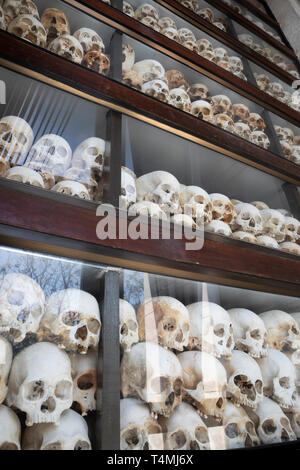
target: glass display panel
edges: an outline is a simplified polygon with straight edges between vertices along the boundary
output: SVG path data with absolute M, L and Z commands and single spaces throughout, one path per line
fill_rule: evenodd
M 98 362 L 101 325 L 101 316 L 99 302 L 102 297 L 100 281 L 104 268 L 79 262 L 0 247 L 0 424 L 0 450 L 90 450 L 99 446 L 96 428 L 100 416 L 101 406 L 100 372 Z
M 83 99 L 4 68 L 0 68 L 0 75 L 6 86 L 7 101 L 5 105 L 1 105 L 0 132 L 0 175 L 7 179 L 31 185 L 43 189 L 54 191 L 66 196 L 71 196 L 90 201 L 101 201 L 103 197 L 103 172 L 106 147 L 106 119 L 107 109 Z
M 296 440 L 299 436 L 299 390 L 297 386 L 298 368 L 296 357 L 299 353 L 300 335 L 300 301 L 295 298 L 160 276 L 125 270 L 120 288 L 120 343 L 122 355 L 121 361 L 120 446 L 122 450 L 225 450 L 261 446 Z
M 125 153 L 125 165 L 127 169 L 122 168 L 122 194 L 131 215 L 139 214 L 160 218 L 170 217 L 176 223 L 194 225 L 199 220 L 205 221 L 205 231 L 260 245 L 273 249 L 288 251 L 299 255 L 300 232 L 299 215 L 293 211 L 288 202 L 285 182 L 241 162 L 233 160 L 206 147 L 193 143 L 164 131 L 156 127 L 144 124 L 132 118 L 124 118 L 123 130 Z M 189 217 L 182 219 L 182 213 Z

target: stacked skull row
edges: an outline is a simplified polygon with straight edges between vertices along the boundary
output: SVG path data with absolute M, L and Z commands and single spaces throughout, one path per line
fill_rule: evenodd
M 235 308 L 228 311 L 215 303 L 207 302 L 197 302 L 186 307 L 174 297 L 155 297 L 144 302 L 138 308 L 136 316 L 133 307 L 124 300 L 120 300 L 120 339 L 123 356 L 121 363 L 121 449 L 126 450 L 141 449 L 194 450 L 223 449 L 277 443 L 295 439 L 300 436 L 299 418 L 300 408 L 299 369 L 300 333 L 299 329 L 300 313 L 291 315 L 278 310 L 263 313 L 259 316 L 245 308 Z
M 187 81 L 183 73 L 177 70 L 169 70 L 166 72 L 164 68 L 158 61 L 149 59 L 135 62 L 135 53 L 132 47 L 128 44 L 123 46 L 123 82 L 149 95 L 178 108 L 208 122 L 237 135 L 267 150 L 270 145 L 270 141 L 265 131 L 266 125 L 262 117 L 256 113 L 252 113 L 246 105 L 242 104 L 233 104 L 228 96 L 224 95 L 216 95 L 211 97 L 207 86 L 201 83 L 197 83 L 190 85 Z
M 12 273 L 2 277 L 0 285 L 0 416 L 1 420 L 0 441 L 0 450 L 20 449 L 21 425 L 15 411 L 26 413 L 26 427 L 23 437 L 23 449 L 72 450 L 89 450 L 91 446 L 88 436 L 88 427 L 82 416 L 86 416 L 88 412 L 96 409 L 97 375 L 97 351 L 101 327 L 100 313 L 97 301 L 90 293 L 77 289 L 68 289 L 56 292 L 47 298 L 38 283 L 25 274 Z M 13 355 L 13 347 L 20 352 Z M 72 405 L 76 412 L 69 409 Z
M 230 200 L 227 196 L 217 193 L 209 194 L 199 186 L 187 186 L 180 184 L 176 177 L 165 171 L 156 171 L 143 175 L 135 180 L 133 176 L 122 177 L 122 196 L 128 208 L 129 216 L 141 215 L 164 219 L 170 218 L 174 223 L 195 228 L 204 222 L 206 231 L 215 233 L 240 240 L 300 255 L 300 222 L 284 209 L 273 210 L 266 204 L 258 200 L 251 203 L 244 203 L 238 200 Z
M 277 52 L 278 51 L 274 52 L 273 48 L 263 46 L 262 44 L 255 42 L 258 40 L 250 34 L 248 33 L 238 35 L 240 43 L 241 42 L 250 48 L 268 59 L 279 67 L 286 71 L 298 80 L 300 76 L 295 65 L 295 64 L 286 62 L 287 59 Z
M 138 20 L 160 32 L 169 38 L 179 43 L 207 59 L 215 63 L 226 70 L 231 72 L 240 78 L 247 81 L 247 79 L 243 72 L 243 64 L 240 58 L 234 56 L 230 57 L 226 49 L 222 47 L 214 48 L 211 42 L 205 38 L 197 40 L 193 32 L 189 29 L 185 27 L 178 29 L 173 19 L 169 17 L 163 17 L 159 19 L 159 16 L 157 10 L 149 4 L 144 4 L 137 8 L 135 12 L 127 6 L 127 2 L 124 2 L 124 12 L 130 16 L 134 16 Z M 222 25 L 221 20 L 223 19 L 219 19 L 218 24 Z M 202 9 L 205 10 L 211 10 L 207 9 Z
M 300 165 L 300 136 L 295 136 L 292 129 L 284 127 L 283 129 L 281 126 L 275 125 L 275 129 L 280 141 L 284 156 L 288 159 L 299 165 Z
M 104 54 L 105 48 L 102 38 L 95 31 L 84 27 L 79 29 L 71 36 L 70 25 L 68 19 L 63 11 L 53 8 L 49 8 L 44 11 L 41 17 L 35 4 L 30 0 L 5 0 L 2 10 L 0 6 L 0 27 L 7 30 L 10 33 L 41 47 L 46 48 L 50 51 L 76 63 L 80 64 L 101 74 L 107 74 L 110 69 L 110 60 L 108 56 Z
M 221 17 L 215 18 L 215 15 L 213 11 L 209 8 L 203 8 L 199 7 L 198 0 L 179 0 L 182 5 L 192 10 L 193 11 L 202 18 L 206 20 L 223 31 L 227 32 L 227 23 L 225 19 Z
M 267 26 L 260 21 L 259 22 L 256 18 L 249 14 L 247 10 L 245 10 L 233 0 L 222 0 L 223 2 L 232 8 L 238 13 L 254 24 L 268 34 L 283 44 L 284 44 L 282 40 L 278 34 L 273 31 L 267 30 Z
M 0 176 L 17 181 L 88 200 L 102 200 L 102 187 L 100 183 L 103 174 L 105 147 L 105 141 L 100 138 L 92 137 L 85 140 L 78 145 L 73 154 L 70 145 L 63 137 L 53 134 L 44 135 L 33 144 L 34 136 L 32 128 L 24 119 L 14 116 L 5 116 L 0 121 Z
M 255 73 L 256 82 L 259 88 L 267 93 L 271 96 L 286 104 L 290 107 L 300 112 L 300 108 L 299 104 L 300 100 L 298 98 L 299 92 L 295 91 L 291 92 L 286 90 L 282 84 L 278 82 L 272 82 L 269 76 L 264 73 Z

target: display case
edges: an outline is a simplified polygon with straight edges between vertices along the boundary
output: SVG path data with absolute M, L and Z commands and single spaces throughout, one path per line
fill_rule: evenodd
M 296 56 L 265 2 L 208 0 L 190 1 L 164 0 L 134 1 L 61 0 L 25 2 L 6 0 L 0 8 L 0 99 L 0 372 L 0 421 L 11 423 L 5 432 L 0 429 L 0 449 L 149 450 L 231 450 L 236 448 L 299 447 L 299 383 L 300 307 L 300 95 L 294 83 L 300 70 Z M 51 377 L 59 368 L 65 376 L 61 381 Z M 253 42 L 244 41 L 251 34 Z

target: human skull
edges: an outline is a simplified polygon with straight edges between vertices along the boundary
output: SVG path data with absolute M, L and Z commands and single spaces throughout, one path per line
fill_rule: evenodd
M 130 205 L 136 203 L 137 198 L 136 183 L 136 175 L 129 169 L 125 167 L 121 167 L 121 199 L 124 209 L 128 208 Z
M 250 142 L 259 146 L 267 150 L 270 146 L 271 145 L 270 141 L 268 137 L 264 132 L 260 131 L 255 131 L 250 133 Z
M 246 124 L 241 122 L 237 122 L 236 124 L 235 122 L 233 129 L 233 133 L 244 139 L 249 141 L 250 139 L 251 131 L 250 127 Z
M 196 186 L 187 186 L 180 192 L 179 199 L 183 214 L 190 215 L 194 220 L 199 221 L 204 220 L 204 223 L 209 223 L 212 219 L 212 204 L 209 196 L 207 192 L 201 188 Z
M 231 101 L 227 96 L 223 95 L 216 95 L 211 98 L 211 103 L 213 108 L 213 112 L 214 114 L 218 114 L 223 113 L 231 115 L 232 106 L 232 102 Z
M 284 414 L 279 405 L 272 400 L 266 397 L 264 397 L 262 402 L 258 404 L 256 411 L 249 410 L 249 416 L 255 424 L 257 432 L 262 444 L 267 445 L 274 444 L 278 444 L 281 442 L 291 441 L 297 439 L 291 428 L 288 417 Z
M 182 368 L 177 356 L 173 353 L 157 344 L 149 342 L 135 344 L 130 351 L 124 355 L 121 364 L 121 390 L 124 398 L 132 396 L 141 398 L 144 402 L 149 404 L 152 416 L 156 418 L 158 414 L 167 417 L 173 414 L 175 408 L 181 403 L 182 397 Z
M 73 406 L 75 406 L 76 411 L 83 416 L 87 416 L 88 412 L 96 410 L 96 398 L 95 398 L 97 390 L 97 353 L 94 351 L 89 351 L 86 355 L 76 354 L 70 355 L 73 383 Z
M 155 19 L 151 16 L 146 16 L 141 19 L 140 22 L 153 29 L 159 32 L 160 32 L 160 27 L 157 20 Z
M 0 450 L 21 450 L 20 440 L 21 438 L 21 425 L 19 420 L 16 414 L 11 409 L 4 405 L 0 405 L 0 420 L 1 424 L 0 431 Z
M 46 47 L 47 34 L 41 22 L 35 17 L 28 14 L 24 14 L 17 17 L 9 23 L 7 30 L 10 33 L 43 48 Z
M 217 220 L 213 220 L 205 226 L 205 230 L 209 232 L 215 233 L 221 235 L 223 235 L 227 237 L 231 237 L 232 235 L 232 233 L 230 227 L 225 223 L 221 221 Z
M 186 91 L 190 90 L 189 89 L 189 85 L 185 78 L 184 74 L 181 72 L 177 70 L 168 70 L 166 73 L 166 78 L 168 83 L 169 89 L 170 90 L 174 89 L 175 88 L 182 88 Z
M 242 308 L 236 308 L 228 310 L 232 323 L 235 346 L 236 349 L 244 352 L 255 358 L 265 357 L 268 353 L 267 332 L 265 325 L 262 319 L 252 311 Z
M 228 197 L 221 194 L 214 193 L 209 195 L 212 203 L 212 216 L 214 220 L 219 220 L 228 224 L 232 223 L 236 216 L 235 208 Z
M 49 45 L 52 41 L 61 36 L 66 35 L 70 35 L 70 27 L 69 22 L 64 12 L 60 10 L 53 8 L 47 8 L 43 13 L 41 17 L 41 21 L 47 33 L 47 45 Z
M 213 23 L 214 19 L 214 14 L 212 10 L 208 8 L 201 8 L 203 9 L 198 9 L 196 12 L 198 15 L 211 23 Z
M 234 127 L 234 122 L 231 117 L 224 113 L 221 113 L 214 116 L 214 124 L 229 132 L 233 133 Z
M 197 229 L 197 225 L 192 218 L 192 217 L 189 216 L 184 214 L 177 214 L 171 217 L 171 222 L 172 222 L 177 225 L 189 227 L 195 229 Z
M 199 55 L 204 58 L 210 61 L 214 61 L 215 59 L 214 51 L 206 50 L 201 51 L 203 52 L 199 52 Z
M 199 49 L 199 53 L 201 53 L 204 51 L 208 51 L 213 52 L 214 49 L 212 44 L 208 39 L 204 38 L 197 40 L 198 47 Z
M 285 239 L 280 241 L 282 241 L 296 243 L 298 238 L 298 234 L 300 233 L 300 222 L 296 219 L 292 217 L 285 217 Z
M 181 364 L 183 372 L 183 400 L 186 402 L 195 406 L 202 416 L 212 416 L 218 419 L 222 418 L 223 413 L 226 403 L 226 372 L 221 363 L 214 357 L 205 352 L 193 351 L 186 351 L 177 356 Z
M 131 304 L 123 299 L 119 299 L 119 317 L 120 339 L 120 344 L 122 351 L 126 352 L 130 351 L 133 345 L 139 343 L 139 336 L 138 325 L 135 310 Z
M 29 168 L 19 166 L 15 166 L 15 167 L 9 169 L 4 175 L 7 179 L 24 183 L 24 184 L 28 184 L 42 188 L 44 188 L 44 183 L 43 179 L 39 173 Z
M 135 52 L 131 45 L 127 44 L 123 44 L 122 47 L 122 72 L 127 73 L 125 72 L 129 72 L 132 69 L 135 62 Z
M 142 86 L 142 92 L 146 94 L 155 98 L 159 99 L 160 101 L 167 102 L 169 101 L 169 90 L 168 86 L 163 80 L 159 79 L 155 79 L 145 83 Z
M 246 412 L 242 407 L 239 407 L 228 401 L 224 410 L 223 419 L 224 432 L 225 436 L 226 449 L 233 449 L 242 448 L 242 449 L 259 445 L 260 441 L 256 433 L 254 424 Z
M 280 248 L 278 242 L 273 238 L 269 236 L 258 236 L 256 240 L 257 240 L 257 243 L 262 246 L 275 249 L 279 249 Z
M 242 231 L 254 234 L 260 234 L 262 230 L 262 217 L 259 210 L 251 204 L 244 203 L 240 203 L 234 206 L 237 214 L 237 218 L 233 221 L 232 228 L 233 231 Z
M 185 47 L 198 54 L 199 52 L 198 46 L 196 42 L 190 39 L 189 39 L 185 41 L 181 44 Z
M 190 10 L 196 11 L 196 10 L 198 6 L 198 1 L 196 0 L 180 0 L 180 3 L 187 8 L 192 9 Z
M 104 43 L 102 39 L 98 34 L 98 33 L 91 29 L 87 28 L 84 27 L 79 29 L 75 32 L 73 36 L 78 40 L 82 47 L 85 54 L 90 51 L 95 51 L 104 52 L 105 48 Z
M 80 143 L 78 147 L 75 149 L 72 161 L 72 166 L 86 170 L 91 170 L 91 178 L 95 180 L 97 183 L 101 180 L 103 172 L 105 155 L 105 146 L 106 144 L 104 140 L 96 137 L 92 137 L 87 139 Z
M 266 125 L 263 119 L 259 114 L 255 113 L 250 113 L 247 121 L 252 131 L 263 131 L 266 129 Z
M 120 437 L 120 446 L 121 450 L 155 450 L 153 449 L 163 450 L 163 441 L 161 428 L 158 422 L 152 417 L 148 406 L 137 398 L 125 398 L 120 400 L 120 428 L 121 432 Z
M 260 368 L 255 360 L 249 355 L 241 351 L 233 350 L 231 359 L 222 361 L 223 364 L 227 372 L 228 380 L 227 391 L 229 396 L 234 404 L 247 406 L 254 409 L 256 408 L 258 404 L 263 398 L 263 380 Z
M 190 323 L 188 310 L 180 301 L 171 297 L 161 296 L 155 297 L 146 301 L 140 305 L 137 312 L 137 316 L 139 336 L 139 341 L 145 341 L 156 342 L 166 348 L 175 349 L 182 352 L 189 342 Z
M 177 29 L 176 23 L 175 22 L 172 18 L 168 17 L 163 17 L 159 19 L 158 23 L 162 30 L 166 28 L 170 28 Z
M 248 80 L 246 76 L 243 72 L 233 72 L 235 76 L 236 76 L 241 79 L 245 81 L 249 81 Z
M 209 93 L 208 87 L 200 83 L 196 83 L 196 84 L 190 86 L 190 87 L 188 90 L 189 95 L 192 102 L 200 100 L 204 100 L 208 99 Z
M 253 48 L 254 42 L 254 37 L 249 34 L 242 34 L 238 36 L 239 41 L 246 45 L 247 46 L 251 48 Z
M 14 19 L 19 16 L 24 14 L 33 16 L 39 20 L 39 14 L 38 9 L 34 2 L 30 0 L 5 0 L 3 7 L 3 9 L 5 16 L 7 25 Z
M 287 356 L 278 350 L 273 349 L 269 349 L 268 356 L 257 360 L 257 362 L 261 370 L 264 386 L 264 395 L 271 398 L 279 404 L 281 408 L 289 410 L 293 408 L 296 396 L 296 386 L 295 382 L 296 378 L 295 367 Z M 272 343 L 270 340 L 270 344 L 272 348 Z
M 266 235 L 271 237 L 275 239 L 279 243 L 284 241 L 285 237 L 286 228 L 285 223 L 285 217 L 278 211 L 271 209 L 264 209 L 260 211 L 262 217 L 263 227 L 261 233 L 262 235 Z
M 300 255 L 300 248 L 298 244 L 290 242 L 286 242 L 279 245 L 283 252 L 284 251 L 288 253 L 294 254 L 296 255 Z
M 110 67 L 110 60 L 108 56 L 103 53 L 99 51 L 88 51 L 83 58 L 82 65 L 83 65 L 89 69 L 90 69 L 97 73 L 106 75 L 109 73 Z
M 86 451 L 91 450 L 91 444 L 88 435 L 88 427 L 86 421 L 79 414 L 72 410 L 67 410 L 62 413 L 59 425 L 54 424 L 56 423 L 46 424 L 36 424 L 29 428 L 26 428 L 23 438 L 23 450 L 54 450 L 73 451 L 84 450 Z
M 188 40 L 190 40 L 194 42 L 196 42 L 196 38 L 193 32 L 187 28 L 180 28 L 178 31 L 179 38 L 181 43 L 183 44 L 184 43 Z
M 255 73 L 256 83 L 257 81 L 258 86 L 262 91 L 266 91 L 269 89 L 270 85 L 271 82 L 269 77 L 265 74 L 261 74 Z
M 84 184 L 78 182 L 76 181 L 65 180 L 58 182 L 52 189 L 52 191 L 55 191 L 61 194 L 64 194 L 69 196 L 78 197 L 79 199 L 90 200 L 91 198 L 90 194 L 87 188 Z
M 159 15 L 156 9 L 150 4 L 144 3 L 135 10 L 135 18 L 140 21 L 144 18 L 147 17 L 153 17 L 158 23 L 159 17 Z
M 247 232 L 241 231 L 236 231 L 238 232 L 233 232 L 232 236 L 234 237 L 232 238 L 239 240 L 250 243 L 256 244 L 257 242 L 257 241 L 256 237 L 252 234 Z
M 177 42 L 181 42 L 180 41 L 178 33 L 178 30 L 175 28 L 171 27 L 167 27 L 161 30 L 162 34 L 171 39 Z
M 73 62 L 79 64 L 82 62 L 84 55 L 83 49 L 79 41 L 74 37 L 70 35 L 67 34 L 60 36 L 55 39 L 49 44 L 48 49 L 52 52 Z M 87 54 L 94 54 L 95 52 L 93 51 Z
M 254 206 L 260 211 L 267 209 L 269 209 L 269 206 L 265 203 L 261 201 L 255 201 L 250 203 Z
M 227 27 L 226 22 L 223 18 L 217 18 L 213 23 L 213 25 L 225 32 L 227 31 Z
M 123 13 L 129 16 L 134 18 L 135 14 L 134 16 L 134 9 L 132 5 L 126 1 L 123 1 Z
M 294 145 L 292 148 L 291 160 L 298 165 L 300 164 L 300 145 Z
M 43 291 L 39 285 L 32 279 L 28 276 L 18 273 L 11 273 L 2 277 L 0 283 L 0 333 L 7 335 L 11 342 L 18 343 L 24 340 L 27 333 L 36 333 L 38 329 L 41 318 L 44 312 L 45 296 Z
M 191 107 L 191 113 L 195 116 L 205 121 L 209 122 L 213 122 L 213 109 L 211 105 L 211 104 L 204 100 L 197 100 L 192 102 Z
M 26 425 L 31 426 L 37 423 L 59 423 L 61 413 L 72 405 L 73 384 L 71 376 L 71 365 L 68 356 L 55 345 L 51 343 L 43 342 L 41 343 L 36 343 L 24 349 L 14 358 L 9 379 L 9 389 L 7 397 L 7 402 L 8 406 L 13 406 L 27 414 Z
M 169 98 L 169 104 L 173 106 L 186 112 L 190 112 L 191 108 L 191 102 L 190 98 L 188 94 L 184 89 L 180 88 L 175 88 L 170 91 Z
M 156 171 L 142 176 L 136 180 L 137 196 L 137 201 L 149 201 L 158 204 L 163 211 L 169 214 L 181 213 L 179 202 L 180 185 L 177 179 L 170 173 L 163 171 Z
M 234 104 L 232 107 L 232 115 L 234 122 L 241 122 L 248 123 L 250 116 L 249 108 L 246 106 L 242 104 Z
M 122 79 L 123 83 L 127 85 L 140 91 L 142 90 L 142 80 L 140 76 L 133 70 L 131 70 L 131 71 L 123 73 L 122 74 Z
M 297 323 L 292 316 L 285 312 L 280 310 L 272 310 L 261 314 L 260 317 L 263 320 L 268 331 L 268 343 L 271 348 L 276 349 L 280 351 L 286 351 L 297 350 L 300 346 L 300 332 Z
M 26 161 L 26 165 L 32 162 L 36 162 L 45 165 L 51 173 L 52 173 L 56 176 L 63 176 L 65 171 L 69 168 L 72 157 L 72 151 L 70 146 L 66 140 L 62 137 L 54 134 L 49 134 L 41 137 L 33 146 L 30 151 Z
M 103 186 L 92 177 L 92 169 L 83 169 L 76 167 L 72 167 L 67 170 L 62 178 L 57 178 L 58 182 L 70 180 L 71 181 L 81 183 L 88 191 L 90 199 L 97 201 L 101 201 L 103 197 Z M 75 191 L 79 194 L 84 198 L 87 197 L 86 193 L 81 186 L 77 187 L 77 191 Z M 68 192 L 66 185 L 64 189 Z M 74 192 L 74 185 L 72 190 L 70 190 Z M 49 188 L 52 189 L 54 185 Z
M 25 157 L 27 153 L 30 149 L 33 142 L 34 136 L 31 126 L 23 119 L 15 116 L 6 116 L 0 119 L 0 157 L 8 161 L 16 163 Z
M 224 61 L 229 62 L 229 56 L 227 50 L 221 47 L 214 49 L 215 61 L 218 64 L 220 61 Z
M 5 400 L 8 390 L 7 383 L 9 374 L 11 367 L 12 362 L 13 354 L 12 348 L 9 342 L 5 338 L 0 336 L 0 405 Z M 1 437 L 0 439 L 0 449 L 1 447 Z M 1 405 L 0 408 L 1 411 Z M 1 436 L 1 431 L 0 434 Z
M 210 302 L 197 302 L 187 307 L 189 313 L 191 325 L 189 337 L 188 350 L 201 350 L 218 358 L 223 357 L 231 357 L 232 351 L 234 347 L 233 334 L 231 320 L 226 310 L 214 303 Z
M 38 173 L 42 178 L 44 186 L 42 186 L 46 189 L 50 190 L 55 184 L 55 177 L 47 165 L 42 163 L 33 161 L 31 161 L 27 162 L 23 165 Z
M 277 82 L 272 82 L 269 84 L 268 93 L 270 95 L 277 98 L 285 96 L 284 95 L 284 90 L 283 85 Z
M 210 446 L 208 430 L 198 413 L 193 407 L 186 403 L 181 403 L 176 409 L 171 417 L 167 418 L 160 418 L 160 422 L 162 429 L 166 435 L 166 450 L 210 450 Z
M 39 335 L 42 340 L 51 340 L 57 344 L 61 348 L 71 352 L 77 352 L 81 354 L 86 354 L 89 348 L 96 349 L 98 345 L 99 341 L 101 326 L 100 313 L 97 301 L 91 294 L 79 289 L 69 288 L 69 289 L 57 291 L 46 300 L 45 312 L 40 325 Z
M 228 72 L 232 72 L 231 66 L 230 65 L 228 61 L 224 60 L 220 59 L 222 60 L 218 60 L 217 65 L 225 70 L 230 71 Z
M 230 56 L 232 57 L 229 57 L 229 63 L 233 72 L 242 72 L 244 67 L 243 64 L 242 60 L 238 57 L 234 56 Z

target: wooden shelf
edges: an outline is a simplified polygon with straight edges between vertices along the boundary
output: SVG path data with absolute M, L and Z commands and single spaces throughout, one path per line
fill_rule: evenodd
M 278 23 L 274 18 L 258 8 L 248 0 L 236 0 L 234 1 L 247 9 L 262 20 L 268 24 L 272 27 L 276 29 L 280 32 L 280 27 Z
M 203 249 L 196 251 L 186 251 L 185 246 L 186 240 L 98 240 L 96 233 L 96 227 L 101 218 L 97 217 L 94 204 L 84 208 L 80 203 L 76 209 L 77 199 L 71 205 L 64 202 L 72 197 L 48 194 L 46 197 L 37 196 L 33 187 L 26 191 L 17 191 L 12 187 L 22 183 L 7 182 L 11 184 L 0 185 L 0 225 L 1 241 L 28 249 L 34 249 L 60 255 L 67 256 L 134 269 L 175 276 L 258 290 L 268 291 L 299 297 L 300 277 L 300 258 L 284 253 L 212 234 L 205 234 L 205 241 Z

